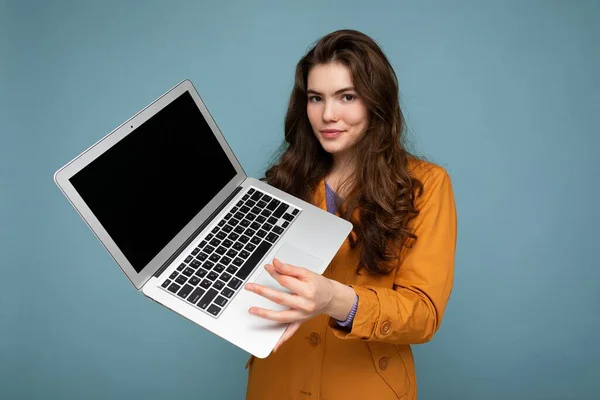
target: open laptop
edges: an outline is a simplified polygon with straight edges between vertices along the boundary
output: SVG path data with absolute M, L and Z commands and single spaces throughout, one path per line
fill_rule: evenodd
M 288 291 L 274 280 L 263 267 L 275 257 L 286 263 L 308 268 L 321 275 L 353 228 L 349 222 L 260 181 L 247 176 L 191 82 L 185 79 L 57 171 L 54 176 L 55 182 L 136 288 L 150 298 L 259 358 L 268 356 L 287 326 L 248 314 L 251 305 L 280 311 L 284 307 L 244 289 L 246 282 L 255 282 Z

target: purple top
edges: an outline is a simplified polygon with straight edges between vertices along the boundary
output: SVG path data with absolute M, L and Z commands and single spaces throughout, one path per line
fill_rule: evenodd
M 326 199 L 327 211 L 330 213 L 334 214 L 337 210 L 336 200 L 339 200 L 339 198 L 331 187 L 330 187 L 325 180 Z M 358 294 L 356 300 L 349 314 L 347 319 L 344 321 L 337 321 L 337 325 L 344 327 L 351 327 L 355 315 L 357 310 L 358 304 Z

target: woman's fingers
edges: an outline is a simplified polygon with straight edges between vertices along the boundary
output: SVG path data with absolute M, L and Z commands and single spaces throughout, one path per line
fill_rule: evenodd
M 310 310 L 308 302 L 304 297 L 284 292 L 265 286 L 254 283 L 249 283 L 244 287 L 248 290 L 268 299 L 278 304 L 280 304 L 289 308 L 304 311 Z
M 265 309 L 257 307 L 251 307 L 249 311 L 250 313 L 259 317 L 277 322 L 284 323 L 289 323 L 297 321 L 301 321 L 305 319 L 305 317 L 303 313 L 297 310 L 289 309 L 290 310 L 277 311 Z
M 299 279 L 303 279 L 309 276 L 310 271 L 305 268 L 283 263 L 279 259 L 273 258 L 273 265 L 278 272 L 284 275 L 291 276 Z
M 290 290 L 296 294 L 304 297 L 306 294 L 306 283 L 300 280 L 293 276 L 284 274 L 280 272 L 277 268 L 272 265 L 267 264 L 265 268 L 274 279 L 280 284 L 284 287 Z

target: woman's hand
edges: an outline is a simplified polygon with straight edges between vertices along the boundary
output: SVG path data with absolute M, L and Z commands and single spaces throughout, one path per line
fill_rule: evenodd
M 321 314 L 327 314 L 342 320 L 346 318 L 352 306 L 356 296 L 353 289 L 304 268 L 282 263 L 275 258 L 272 265 L 268 264 L 264 267 L 278 283 L 292 292 L 291 294 L 253 283 L 246 284 L 245 288 L 274 302 L 288 307 L 288 310 L 276 311 L 255 307 L 250 308 L 249 312 L 260 317 L 278 322 L 290 324 L 274 348 L 274 352 L 287 340 L 291 337 L 303 322 Z

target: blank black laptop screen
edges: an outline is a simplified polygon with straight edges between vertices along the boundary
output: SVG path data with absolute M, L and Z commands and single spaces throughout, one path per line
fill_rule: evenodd
M 236 175 L 236 171 L 206 122 L 188 91 L 179 97 L 71 178 L 71 183 L 134 268 L 139 273 L 176 234 Z

